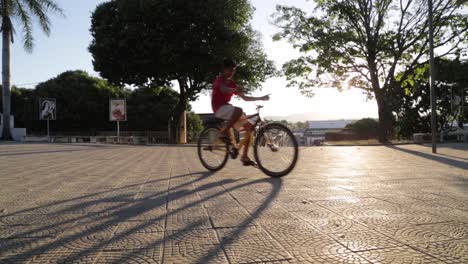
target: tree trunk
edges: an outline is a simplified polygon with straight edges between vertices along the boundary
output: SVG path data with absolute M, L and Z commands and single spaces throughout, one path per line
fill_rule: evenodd
M 3 127 L 2 140 L 13 140 L 10 132 L 11 127 L 10 126 L 11 102 L 10 85 L 10 80 L 11 76 L 10 72 L 11 62 L 10 55 L 11 57 L 11 29 L 4 19 L 4 24 L 2 28 L 3 43 L 2 56 L 2 76 L 3 94 L 2 98 L 3 102 Z
M 379 142 L 384 143 L 388 143 L 389 141 L 389 132 L 391 129 L 391 119 L 390 110 L 387 105 L 385 96 L 381 93 L 383 92 L 381 91 L 375 93 L 378 106 L 379 124 L 379 129 L 378 138 Z
M 187 107 L 187 100 L 188 102 L 187 93 L 187 88 L 188 90 L 187 84 L 184 79 L 179 79 L 178 81 L 180 89 L 179 97 L 179 101 L 173 112 L 172 128 L 172 135 L 170 135 L 173 142 L 182 143 L 187 143 L 181 140 L 183 136 L 187 134 L 186 131 L 186 125 L 182 125 L 184 119 L 183 117 Z M 186 142 L 186 137 L 185 140 Z
M 186 111 L 183 111 L 180 116 L 179 122 L 180 120 L 179 127 L 179 143 L 182 144 L 186 144 L 187 142 L 187 124 L 186 115 Z

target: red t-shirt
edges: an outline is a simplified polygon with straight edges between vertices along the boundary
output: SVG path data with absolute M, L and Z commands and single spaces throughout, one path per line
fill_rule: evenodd
M 213 85 L 212 100 L 212 106 L 213 112 L 216 112 L 220 107 L 229 103 L 232 97 L 232 96 L 236 94 L 236 92 L 229 93 L 225 93 L 221 91 L 220 87 L 222 82 L 226 87 L 230 88 L 234 88 L 233 89 L 237 87 L 237 85 L 233 80 L 224 78 L 223 76 L 218 76 L 220 77 L 217 77 Z

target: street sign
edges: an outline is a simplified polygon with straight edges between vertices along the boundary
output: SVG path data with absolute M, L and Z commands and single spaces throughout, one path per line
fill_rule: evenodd
M 127 121 L 127 117 L 126 100 L 124 99 L 111 99 L 109 104 L 110 108 L 109 115 L 110 113 L 110 121 Z
M 39 101 L 39 108 L 40 106 L 39 113 L 39 119 L 42 120 L 56 120 L 56 99 L 54 98 L 40 98 Z

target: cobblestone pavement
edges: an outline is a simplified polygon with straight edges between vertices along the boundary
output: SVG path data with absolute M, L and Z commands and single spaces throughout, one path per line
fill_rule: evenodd
M 10 144 L 0 146 L 0 263 L 269 263 L 273 264 L 300 263 L 468 263 L 468 145 L 448 145 L 440 148 L 440 155 L 431 155 L 429 147 L 414 145 L 387 147 L 317 147 L 301 149 L 298 166 L 293 173 L 281 179 L 272 179 L 253 168 L 241 167 L 239 161 L 230 161 L 223 171 L 211 175 L 201 166 L 194 147 L 81 145 Z

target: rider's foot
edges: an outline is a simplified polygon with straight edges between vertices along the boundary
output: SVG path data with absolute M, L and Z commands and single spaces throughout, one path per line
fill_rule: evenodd
M 249 160 L 251 159 L 247 157 L 243 157 L 242 156 L 241 161 L 244 166 L 252 166 L 256 168 L 258 167 L 257 163 L 251 160 Z

